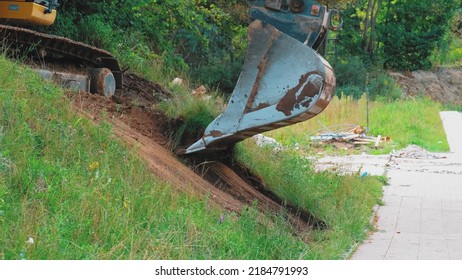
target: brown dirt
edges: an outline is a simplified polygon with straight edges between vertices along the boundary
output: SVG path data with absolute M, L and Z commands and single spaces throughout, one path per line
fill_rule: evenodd
M 437 68 L 430 71 L 421 71 L 423 70 L 403 73 L 390 73 L 390 74 L 405 92 L 407 96 L 425 95 L 436 101 L 446 104 L 462 104 L 462 69 L 454 68 Z
M 154 107 L 160 100 L 171 96 L 169 92 L 158 85 L 129 73 L 124 78 L 124 93 L 113 97 L 111 101 L 105 97 L 86 93 L 72 95 L 73 107 L 81 112 L 96 122 L 105 119 L 113 124 L 115 135 L 131 146 L 136 148 L 139 154 L 146 162 L 150 170 L 158 177 L 184 193 L 205 197 L 209 197 L 212 203 L 219 205 L 225 209 L 239 213 L 245 209 L 247 205 L 253 205 L 257 201 L 257 206 L 260 210 L 285 215 L 290 223 L 294 226 L 295 232 L 302 232 L 313 227 L 325 228 L 325 224 L 314 217 L 309 213 L 283 203 L 283 201 L 266 189 L 259 179 L 252 175 L 246 170 L 229 160 L 229 156 L 220 158 L 215 156 L 212 160 L 203 158 L 197 156 L 179 159 L 169 150 L 169 143 L 168 139 L 169 131 L 174 130 L 176 121 L 172 121 Z

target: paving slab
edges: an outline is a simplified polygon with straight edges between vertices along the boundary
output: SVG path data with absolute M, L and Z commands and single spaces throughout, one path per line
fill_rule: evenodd
M 448 142 L 450 146 L 450 153 L 440 154 L 437 158 L 427 159 L 416 159 L 392 158 L 385 156 L 376 157 L 372 156 L 355 156 L 340 160 L 330 156 L 326 161 L 333 165 L 340 163 L 339 170 L 350 171 L 359 170 L 376 175 L 386 175 L 389 179 L 389 185 L 385 187 L 383 199 L 384 205 L 379 207 L 376 213 L 377 217 L 376 230 L 352 255 L 352 259 L 393 260 L 445 260 L 449 259 L 462 260 L 462 114 L 457 112 L 441 112 L 440 116 L 446 131 Z M 345 167 L 341 164 L 345 161 Z

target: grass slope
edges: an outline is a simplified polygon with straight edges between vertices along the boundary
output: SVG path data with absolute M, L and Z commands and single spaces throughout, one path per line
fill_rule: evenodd
M 231 213 L 224 213 L 226 219 L 220 224 L 221 209 L 211 208 L 206 201 L 175 192 L 173 188 L 152 177 L 143 164 L 135 155 L 136 151 L 128 149 L 111 135 L 111 128 L 108 124 L 95 125 L 71 110 L 69 100 L 54 86 L 39 79 L 31 70 L 23 68 L 0 57 L 0 151 L 0 259 L 295 259 L 312 258 L 314 254 L 301 239 L 293 236 L 289 227 L 283 220 L 274 218 L 275 223 L 270 226 L 257 222 L 257 213 L 251 208 L 239 217 Z
M 373 207 L 380 202 L 382 187 L 386 182 L 386 178 L 371 176 L 364 177 L 354 176 L 341 176 L 337 174 L 325 172 L 315 173 L 311 168 L 311 163 L 306 158 L 299 155 L 297 151 L 285 150 L 275 153 L 271 147 L 261 148 L 255 145 L 253 141 L 248 140 L 238 145 L 236 151 L 238 159 L 263 179 L 267 187 L 291 204 L 310 211 L 316 217 L 326 222 L 329 229 L 313 231 L 305 237 L 313 248 L 317 248 L 315 258 L 333 258 L 338 259 L 344 257 L 345 252 L 354 244 L 363 241 L 367 233 L 365 229 L 371 229 L 370 222 Z
M 329 231 L 308 231 L 302 236 L 295 236 L 283 216 L 267 215 L 267 224 L 251 206 L 240 216 L 210 206 L 206 200 L 181 194 L 152 176 L 132 149 L 128 149 L 112 136 L 111 126 L 107 124 L 95 125 L 71 109 L 70 103 L 61 90 L 37 77 L 31 70 L 19 66 L 0 56 L 0 181 L 0 259 L 335 259 L 342 258 L 353 243 L 364 238 L 372 207 L 380 197 L 380 182 L 370 177 L 357 184 L 359 179 L 328 174 L 314 175 L 305 164 L 290 156 L 273 159 L 274 165 L 261 164 L 261 168 L 269 168 L 269 173 L 260 173 L 268 181 L 281 186 L 279 193 L 301 207 L 308 209 L 328 223 Z M 240 154 L 250 161 L 263 162 L 264 158 Z M 364 209 L 356 209 L 359 204 Z

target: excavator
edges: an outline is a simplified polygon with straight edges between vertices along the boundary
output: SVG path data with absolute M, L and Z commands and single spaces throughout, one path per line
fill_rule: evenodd
M 63 87 L 100 94 L 110 97 L 115 94 L 116 90 L 121 90 L 123 86 L 123 72 L 118 61 L 110 52 L 79 42 L 74 41 L 67 38 L 40 33 L 27 28 L 29 26 L 50 26 L 55 22 L 58 4 L 58 0 L 20 0 L 8 1 L 0 0 L 0 45 L 10 51 L 17 51 L 21 54 L 31 53 L 41 61 L 45 61 L 52 56 L 55 61 L 65 62 L 70 65 L 78 65 L 74 72 L 61 72 L 41 66 L 37 71 L 43 78 L 55 81 Z
M 340 29 L 342 22 L 338 10 L 329 10 L 324 6 L 313 0 L 249 0 L 249 16 L 251 23 L 248 28 L 248 49 L 241 73 L 225 110 L 213 121 L 209 124 L 201 138 L 187 149 L 182 150 L 179 154 L 189 154 L 199 152 L 225 150 L 236 143 L 254 135 L 310 119 L 323 111 L 329 103 L 334 93 L 335 85 L 335 75 L 332 67 L 321 55 L 325 49 L 328 32 Z M 118 89 L 122 89 L 123 73 L 116 58 L 108 52 L 70 39 L 36 32 L 16 25 L 27 26 L 31 25 L 46 26 L 53 24 L 55 20 L 58 1 L 24 0 L 0 1 L 0 28 L 0 41 L 7 42 L 16 48 L 28 48 L 34 46 L 39 56 L 55 55 L 85 63 L 90 69 L 88 74 L 63 73 L 45 69 L 38 70 L 43 77 L 56 80 L 65 86 L 75 86 L 82 90 L 111 97 Z

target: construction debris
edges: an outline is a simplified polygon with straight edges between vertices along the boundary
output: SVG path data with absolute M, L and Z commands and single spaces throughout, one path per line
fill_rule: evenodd
M 416 145 L 409 145 L 409 146 L 405 148 L 398 151 L 394 151 L 390 154 L 394 157 L 400 158 L 421 159 L 435 159 L 446 158 L 446 156 L 433 153 L 431 153 L 420 147 Z
M 311 137 L 312 142 L 313 141 L 330 142 L 328 143 L 337 142 L 346 142 L 351 143 L 355 145 L 373 145 L 377 148 L 381 142 L 390 140 L 390 138 L 379 135 L 375 137 L 366 135 L 366 131 L 360 126 L 355 126 L 354 128 L 346 132 L 336 132 L 322 133 L 315 136 Z
M 207 91 L 204 85 L 202 85 L 200 86 L 191 92 L 192 95 L 203 100 L 207 101 L 211 99 L 211 95 L 209 95 L 208 96 Z
M 171 83 L 171 85 L 179 86 L 183 85 L 183 80 L 180 78 L 176 77 Z
M 278 142 L 274 139 L 270 137 L 265 136 L 261 134 L 257 134 L 252 137 L 255 141 L 258 147 L 270 146 L 273 147 L 273 151 L 277 153 L 283 149 L 283 146 Z
M 194 90 L 193 90 L 191 94 L 195 96 L 203 96 L 205 95 L 207 91 L 204 85 L 202 85 L 200 86 Z

